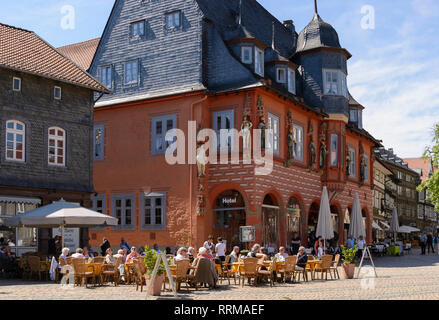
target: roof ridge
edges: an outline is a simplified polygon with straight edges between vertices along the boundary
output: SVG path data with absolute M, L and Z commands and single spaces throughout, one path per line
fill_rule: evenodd
M 3 23 L 0 22 L 0 25 L 3 26 L 14 29 L 30 33 L 35 34 L 37 34 L 33 31 L 22 28 L 18 27 Z
M 79 42 L 73 43 L 66 45 L 55 48 L 58 50 L 61 49 L 68 47 L 79 45 L 89 42 L 99 40 L 102 38 L 100 37 L 96 37 L 98 38 L 95 38 Z

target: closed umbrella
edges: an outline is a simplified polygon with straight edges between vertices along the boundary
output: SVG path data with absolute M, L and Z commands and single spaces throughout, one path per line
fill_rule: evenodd
M 354 196 L 354 200 L 352 210 L 351 217 L 351 221 L 348 234 L 354 239 L 358 239 L 361 235 L 364 239 L 366 236 L 365 228 L 364 224 L 361 211 L 361 207 L 359 197 L 357 191 Z
M 325 249 L 326 247 L 326 239 L 330 239 L 334 238 L 334 234 L 332 218 L 330 210 L 329 199 L 327 190 L 327 186 L 323 187 L 322 195 L 319 212 L 318 221 L 316 232 L 316 237 L 320 236 L 324 239 L 325 243 Z
M 396 207 L 394 207 L 393 210 L 392 214 L 392 218 L 390 227 L 389 231 L 393 232 L 394 234 L 394 241 L 396 241 L 396 233 L 398 233 L 400 231 L 398 213 Z
M 62 245 L 64 248 L 64 228 L 81 228 L 100 226 L 114 226 L 118 224 L 118 219 L 113 217 L 90 210 L 73 203 L 67 202 L 62 199 L 61 200 L 45 206 L 40 207 L 34 210 L 6 219 L 5 224 L 12 227 L 54 228 L 61 227 L 62 233 Z

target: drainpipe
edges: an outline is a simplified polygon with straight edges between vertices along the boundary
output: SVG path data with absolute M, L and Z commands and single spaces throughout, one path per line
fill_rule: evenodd
M 189 216 L 190 226 L 190 246 L 195 246 L 192 242 L 192 215 L 193 211 L 192 209 L 193 187 L 193 183 L 192 179 L 193 175 L 193 165 L 189 163 L 189 202 L 190 206 L 189 210 L 190 218 Z M 205 94 L 203 98 L 192 103 L 190 112 L 191 112 L 190 116 L 190 120 L 192 121 L 196 120 L 194 118 L 194 109 L 196 104 L 199 104 L 205 101 L 205 100 L 209 97 Z M 188 152 L 190 152 L 189 149 Z

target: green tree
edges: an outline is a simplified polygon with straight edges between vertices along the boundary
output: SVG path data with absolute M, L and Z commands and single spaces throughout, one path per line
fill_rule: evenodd
M 425 190 L 427 195 L 427 199 L 431 200 L 435 207 L 435 211 L 439 212 L 439 170 L 435 170 L 434 174 L 427 180 L 421 183 L 418 187 L 418 192 Z M 433 169 L 439 167 L 439 123 L 435 125 L 434 132 L 434 137 L 432 141 L 433 142 L 432 146 L 427 147 L 425 151 L 423 156 L 426 160 L 430 161 L 431 160 L 433 165 Z

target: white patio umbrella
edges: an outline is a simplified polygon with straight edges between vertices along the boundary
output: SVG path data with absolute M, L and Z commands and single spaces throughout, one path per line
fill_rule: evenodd
M 398 232 L 401 233 L 407 233 L 420 232 L 421 230 L 417 228 L 409 226 L 408 226 L 402 225 L 404 226 L 400 226 Z
M 399 226 L 399 222 L 398 213 L 396 207 L 394 207 L 393 210 L 392 214 L 392 218 L 389 231 L 393 232 L 394 234 L 394 241 L 396 241 L 396 233 L 398 233 L 400 228 Z
M 365 239 L 366 235 L 364 223 L 362 215 L 360 202 L 359 197 L 357 191 L 354 195 L 354 199 L 351 216 L 351 222 L 349 228 L 348 235 L 352 237 L 353 239 L 357 239 L 361 236 Z
M 325 245 L 326 249 L 326 240 L 334 238 L 334 234 L 332 218 L 330 209 L 329 200 L 327 189 L 326 185 L 323 189 L 319 212 L 317 227 L 316 232 L 316 237 L 320 236 L 324 239 Z
M 113 217 L 90 210 L 73 203 L 67 202 L 62 199 L 61 200 L 45 206 L 40 207 L 34 210 L 6 219 L 5 223 L 7 226 L 16 227 L 47 228 L 54 228 L 61 227 L 62 245 L 64 248 L 64 228 L 81 228 L 100 226 L 114 226 L 118 224 L 118 219 Z

